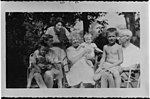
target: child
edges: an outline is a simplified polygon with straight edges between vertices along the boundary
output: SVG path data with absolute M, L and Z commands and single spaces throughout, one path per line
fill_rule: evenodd
M 95 51 L 94 53 L 95 49 L 97 52 L 102 52 L 96 45 L 95 43 L 92 43 L 92 36 L 89 32 L 89 35 L 87 32 L 84 36 L 84 38 L 85 42 L 81 43 L 77 49 L 78 50 L 80 50 L 82 48 L 90 49 L 91 51 L 91 52 L 85 55 L 85 58 L 88 65 L 93 68 L 94 67 L 92 61 L 93 60 L 95 56 Z
M 45 56 L 48 50 L 48 47 L 44 46 L 40 44 L 39 43 L 38 49 L 39 50 L 37 50 L 32 54 L 30 56 L 30 68 L 31 68 L 28 79 L 27 88 L 30 88 L 33 77 L 34 79 L 34 74 L 37 73 L 43 73 L 47 68 L 51 68 L 52 66 L 47 62 L 49 61 L 47 61 Z M 46 87 L 46 86 L 44 82 L 41 82 L 44 84 L 42 84 L 45 89 Z
M 116 28 L 111 28 L 107 29 L 107 38 L 109 43 L 107 44 L 109 45 L 105 45 L 103 49 L 103 53 L 102 58 L 100 62 L 99 68 L 96 70 L 95 75 L 96 78 L 96 75 L 100 75 L 102 72 L 103 71 L 107 72 L 108 71 L 113 74 L 115 81 L 116 87 L 118 88 L 120 87 L 121 79 L 120 74 L 119 72 L 121 68 L 120 65 L 123 61 L 123 56 L 122 47 L 116 43 L 117 36 L 117 32 Z
M 40 45 L 38 46 L 38 50 L 37 50 L 32 54 L 30 56 L 30 61 L 29 59 L 30 63 L 30 67 L 31 69 L 29 75 L 27 84 L 27 88 L 29 88 L 31 85 L 31 83 L 35 73 L 40 73 L 43 71 L 40 71 L 48 66 L 48 65 L 46 61 L 45 56 L 47 48 L 45 46 Z M 46 87 L 46 86 L 44 83 L 43 85 Z

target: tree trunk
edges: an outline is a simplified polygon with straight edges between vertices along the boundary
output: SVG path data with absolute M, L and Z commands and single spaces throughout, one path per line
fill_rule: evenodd
M 130 29 L 132 32 L 134 36 L 135 34 L 135 24 L 134 26 L 135 22 L 135 15 L 136 14 L 132 13 L 130 15 Z
M 89 27 L 89 21 L 87 17 L 88 14 L 85 12 L 84 11 L 82 15 L 83 17 L 82 16 L 83 24 L 83 33 L 84 35 L 87 31 L 88 33 Z
M 135 17 L 134 13 L 129 13 L 125 14 L 124 18 L 125 17 L 127 29 L 130 29 L 132 32 L 134 36 L 135 33 L 135 26 L 134 28 L 135 21 Z

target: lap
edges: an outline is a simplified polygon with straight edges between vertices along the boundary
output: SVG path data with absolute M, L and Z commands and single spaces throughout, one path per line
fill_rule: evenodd
M 123 70 L 120 66 L 116 66 L 116 67 L 111 68 L 108 70 L 112 73 L 117 73 L 121 74 Z
M 101 67 L 105 70 L 106 69 L 109 71 L 116 72 L 119 71 L 117 72 L 122 72 L 122 67 L 118 65 L 119 66 L 111 67 L 112 64 L 107 62 L 104 62 L 103 66 Z M 110 69 L 107 69 L 108 68 Z
M 60 71 L 54 68 L 53 68 L 50 70 L 45 71 L 44 75 L 45 74 L 46 75 L 50 75 L 59 74 L 60 72 Z
M 48 77 L 52 77 L 51 76 L 55 78 L 55 77 L 58 78 L 62 78 L 63 76 L 63 75 L 60 71 L 60 70 L 53 68 L 52 69 L 45 72 L 44 76 Z
M 104 77 L 105 78 L 109 76 L 110 76 L 110 72 L 106 70 L 102 70 L 98 73 L 94 74 L 94 79 L 95 81 L 99 80 Z
M 116 67 L 111 68 L 107 70 L 105 69 L 103 69 L 98 73 L 94 75 L 94 79 L 95 81 L 99 80 L 103 78 L 108 78 L 109 79 L 114 77 L 112 76 L 116 76 L 120 75 L 121 71 L 122 73 L 122 68 L 120 66 L 116 66 Z

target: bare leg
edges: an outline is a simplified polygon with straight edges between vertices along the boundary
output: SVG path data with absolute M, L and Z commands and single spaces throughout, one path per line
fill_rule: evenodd
M 120 76 L 116 76 L 115 78 L 116 88 L 120 88 L 121 82 L 121 77 Z
M 55 70 L 56 72 L 57 77 L 58 81 L 58 87 L 61 88 L 62 88 L 63 85 L 62 84 L 63 73 L 61 65 L 56 65 L 58 66 L 58 70 Z
M 80 88 L 85 88 L 85 87 L 82 81 L 80 84 Z
M 58 88 L 62 88 L 63 84 L 62 86 L 62 77 L 60 76 L 62 76 L 59 72 L 57 77 L 58 81 Z
M 48 88 L 53 88 L 53 79 L 54 73 L 51 71 L 46 71 L 44 75 L 44 79 L 46 84 Z
M 47 88 L 44 82 L 40 73 L 35 73 L 35 75 L 34 73 L 35 79 L 40 88 Z
M 119 70 L 113 70 L 112 72 L 114 77 L 116 88 L 120 88 L 121 84 L 121 77 L 119 72 L 117 71 Z
M 31 71 L 28 78 L 27 84 L 27 88 L 30 88 L 31 87 L 31 83 L 34 76 L 34 71 Z
M 107 75 L 108 74 L 103 71 L 101 77 L 101 88 L 107 88 L 108 87 L 107 78 L 108 80 L 107 76 L 108 77 Z
M 108 73 L 108 76 L 109 88 L 115 88 L 115 83 L 113 77 L 114 76 L 110 73 Z
M 62 88 L 63 84 L 62 86 L 62 79 L 58 79 L 58 88 Z

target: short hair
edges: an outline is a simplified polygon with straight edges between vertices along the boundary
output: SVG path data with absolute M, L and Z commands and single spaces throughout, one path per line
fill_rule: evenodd
M 90 33 L 86 33 L 84 36 L 84 38 L 91 37 L 92 39 L 92 34 Z
M 117 29 L 113 27 L 109 28 L 106 30 L 107 37 L 108 35 L 108 33 L 113 33 L 114 31 L 117 37 L 118 34 Z
M 62 23 L 63 26 L 64 24 L 64 22 L 62 18 L 60 17 L 58 17 L 55 22 L 55 25 L 60 22 Z
M 41 41 L 42 42 L 39 42 L 37 46 L 39 50 L 43 45 L 47 50 L 49 48 L 48 44 Z

